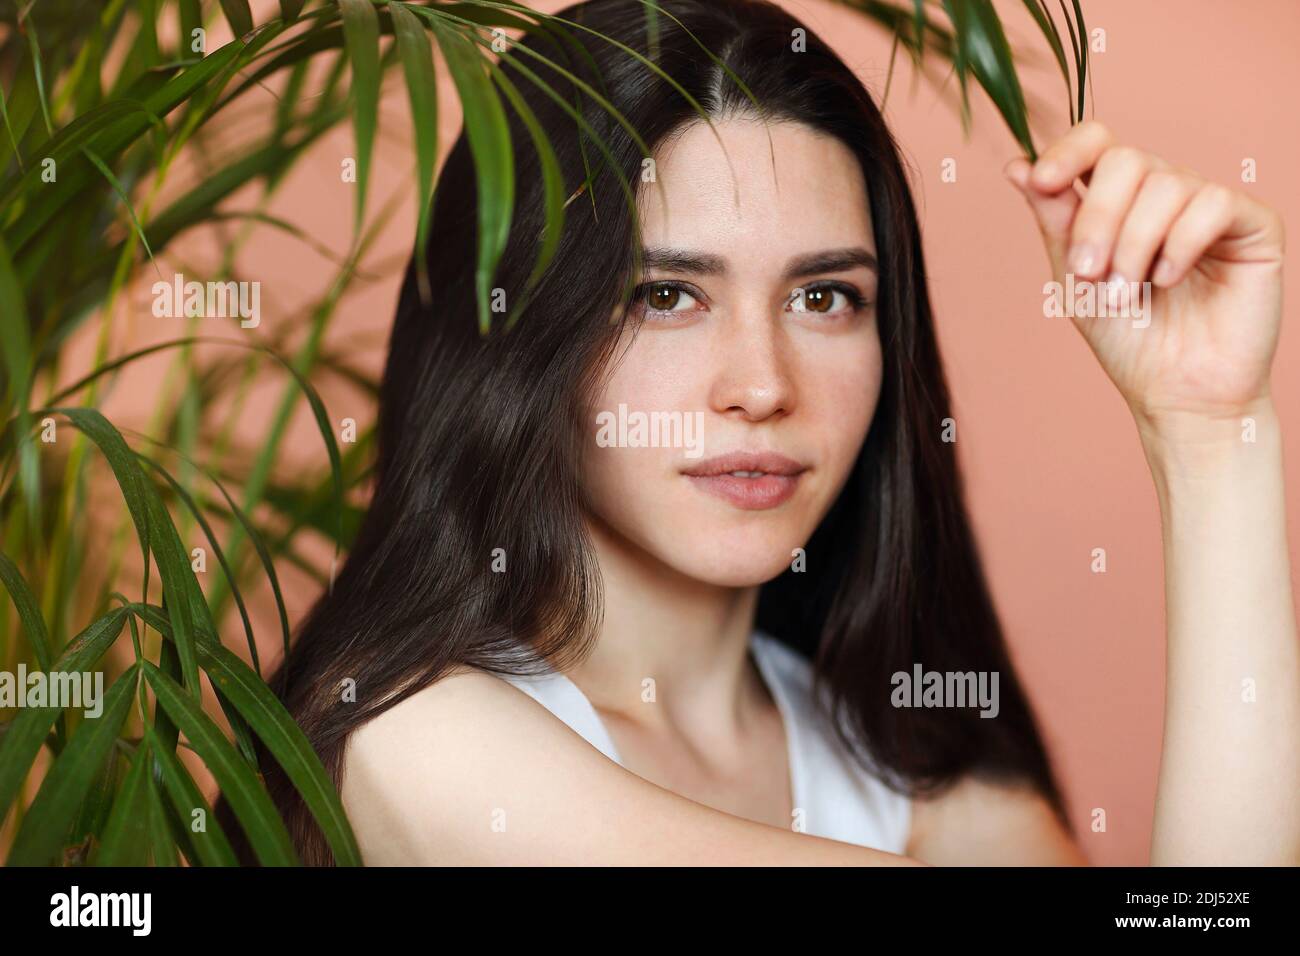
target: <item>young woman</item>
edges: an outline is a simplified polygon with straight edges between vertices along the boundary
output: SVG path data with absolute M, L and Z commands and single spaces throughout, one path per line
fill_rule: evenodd
M 442 171 L 429 241 L 427 301 L 412 263 L 398 308 L 380 400 L 377 481 L 365 524 L 333 589 L 312 612 L 275 684 L 336 778 L 368 864 L 1083 863 L 1045 753 L 998 627 L 962 501 L 914 207 L 891 133 L 859 80 L 815 35 L 793 44 L 799 23 L 774 5 L 748 0 L 668 0 L 655 55 L 674 87 L 618 46 L 579 29 L 538 31 L 521 42 L 588 79 L 640 135 L 640 143 L 590 95 L 515 47 L 503 67 L 556 147 L 569 202 L 556 256 L 516 325 L 480 334 L 475 318 L 476 192 L 470 146 L 462 135 Z M 1281 311 L 1282 222 L 1270 209 L 1115 140 L 1092 121 L 1006 172 L 1038 218 L 1056 279 L 1151 281 L 1150 323 L 1081 315 L 1074 321 L 1132 410 L 1162 505 L 1169 649 L 1166 719 L 1152 853 L 1153 863 L 1297 863 L 1300 847 L 1300 673 L 1286 544 L 1280 440 L 1268 382 Z M 543 231 L 546 179 L 526 127 L 511 115 L 517 187 L 509 246 L 493 282 L 510 307 L 523 295 Z M 644 5 L 637 0 L 591 0 L 560 15 L 648 55 Z M 318 830 L 276 766 L 265 767 L 306 862 L 331 862 Z M 559 101 L 542 94 L 514 61 L 558 85 Z M 1246 679 L 1258 680 L 1257 700 L 1243 702 Z M 620 182 L 635 190 L 635 217 Z

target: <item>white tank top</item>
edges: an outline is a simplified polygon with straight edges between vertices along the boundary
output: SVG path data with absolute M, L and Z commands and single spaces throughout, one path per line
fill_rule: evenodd
M 799 653 L 770 635 L 755 631 L 750 644 L 756 664 L 778 708 L 786 730 L 789 768 L 800 831 L 814 835 L 900 854 L 905 850 L 911 823 L 910 799 L 892 790 L 855 760 L 814 709 L 811 664 Z M 533 677 L 500 676 L 536 700 L 609 759 L 624 765 L 602 720 L 581 690 L 563 673 L 555 670 Z

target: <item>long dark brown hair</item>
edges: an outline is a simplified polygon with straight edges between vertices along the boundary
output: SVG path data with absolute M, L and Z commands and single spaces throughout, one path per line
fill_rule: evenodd
M 414 256 L 401 289 L 379 401 L 376 478 L 370 508 L 332 590 L 315 605 L 272 684 L 340 786 L 345 744 L 354 730 L 460 664 L 500 673 L 530 670 L 523 648 L 564 668 L 589 651 L 600 616 L 601 579 L 584 529 L 577 413 L 622 332 L 609 318 L 627 298 L 639 236 L 618 175 L 637 183 L 644 156 L 636 142 L 595 99 L 530 57 L 518 59 L 560 90 L 613 153 L 608 163 L 566 109 L 541 93 L 507 55 L 501 65 L 534 111 L 557 153 L 570 202 L 557 254 L 516 326 L 480 334 L 475 317 L 476 179 L 468 138 L 459 136 L 439 177 L 428 247 L 429 301 L 422 296 Z M 786 573 L 761 588 L 756 625 L 809 656 L 830 702 L 827 723 L 870 769 L 900 792 L 934 794 L 968 773 L 1028 784 L 1061 812 L 1060 798 L 1027 701 L 1015 677 L 968 524 L 953 445 L 941 437 L 951 407 L 934 332 L 917 218 L 897 146 L 866 88 L 820 39 L 779 7 L 756 0 L 662 0 L 654 60 L 714 118 L 754 109 L 771 120 L 797 122 L 839 139 L 858 158 L 865 176 L 880 266 L 877 318 L 883 353 L 883 384 L 873 422 L 846 487 L 807 545 L 807 571 Z M 604 93 L 651 149 L 699 116 L 680 91 L 616 45 L 581 29 L 532 31 L 519 42 L 559 62 Z M 526 286 L 544 226 L 543 171 L 526 127 L 510 113 L 517 191 L 511 236 L 494 282 L 510 299 Z M 1000 714 L 988 720 L 972 708 L 899 709 L 891 705 L 892 675 L 920 663 L 929 672 L 999 672 Z M 649 57 L 646 6 L 638 0 L 590 0 L 560 14 Z M 320 830 L 274 758 L 263 752 L 261 769 L 306 864 L 333 862 Z M 508 573 L 491 573 L 495 548 L 508 555 Z M 234 841 L 243 842 L 227 806 L 220 813 Z M 339 689 L 354 680 L 355 703 Z

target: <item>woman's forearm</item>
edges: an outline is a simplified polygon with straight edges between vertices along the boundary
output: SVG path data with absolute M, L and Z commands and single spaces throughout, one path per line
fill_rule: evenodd
M 1162 517 L 1168 647 L 1164 738 L 1156 801 L 1152 853 L 1153 865 L 1210 864 L 1300 864 L 1300 660 L 1288 554 L 1280 430 L 1272 403 L 1265 400 L 1242 416 L 1155 423 L 1139 420 L 1139 429 L 1157 488 Z

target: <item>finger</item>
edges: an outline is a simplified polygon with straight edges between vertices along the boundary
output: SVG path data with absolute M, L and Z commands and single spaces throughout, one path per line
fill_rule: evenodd
M 1120 230 L 1111 264 L 1112 275 L 1126 281 L 1142 281 L 1146 279 L 1154 260 L 1171 228 L 1197 191 L 1203 181 L 1171 170 L 1156 170 L 1147 175 Z
M 1114 143 L 1113 134 L 1102 124 L 1093 119 L 1077 125 L 1043 152 L 1033 167 L 1031 183 L 1041 191 L 1053 193 L 1065 190 L 1094 166 L 1098 160 Z
M 1141 151 L 1130 147 L 1114 147 L 1107 150 L 1096 162 L 1090 184 L 1072 226 L 1067 266 L 1078 278 L 1093 279 L 1106 275 L 1119 232 L 1144 180 L 1152 167 L 1151 157 Z
M 1039 191 L 1030 183 L 1031 164 L 1023 158 L 1016 158 L 1005 167 L 1004 173 L 1030 205 L 1043 238 L 1055 277 L 1063 275 L 1070 234 L 1070 228 L 1080 201 L 1078 194 L 1072 189 L 1052 194 Z
M 1248 201 L 1231 190 L 1218 184 L 1207 183 L 1198 190 L 1172 225 L 1165 240 L 1163 250 L 1152 275 L 1152 282 L 1163 288 L 1177 284 L 1191 271 L 1209 248 L 1224 239 L 1255 238 L 1261 230 L 1275 229 L 1275 218 L 1268 209 Z

